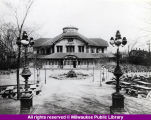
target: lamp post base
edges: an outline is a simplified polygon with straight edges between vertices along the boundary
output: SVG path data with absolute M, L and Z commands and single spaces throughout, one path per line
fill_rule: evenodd
M 120 108 L 116 109 L 111 106 L 110 109 L 110 114 L 129 114 L 129 112 L 128 112 L 123 108 L 122 108 L 118 109 Z
M 112 94 L 112 106 L 110 108 L 110 113 L 113 114 L 127 114 L 126 110 L 124 108 L 124 96 L 121 94 L 116 92 Z
M 21 106 L 19 107 L 21 107 L 21 111 L 24 110 L 30 110 L 31 106 L 32 108 L 33 102 L 33 95 L 29 93 L 25 93 L 21 96 L 20 101 Z

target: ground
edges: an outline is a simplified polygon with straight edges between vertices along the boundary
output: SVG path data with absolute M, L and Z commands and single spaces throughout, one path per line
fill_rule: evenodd
M 56 74 L 66 73 L 69 70 L 47 70 L 46 73 L 46 85 L 45 82 L 45 71 L 41 69 L 40 75 L 40 79 L 43 86 L 42 88 L 42 92 L 38 96 L 34 95 L 33 100 L 33 108 L 31 112 L 29 113 L 36 114 L 107 114 L 111 113 L 109 108 L 112 104 L 112 99 L 111 95 L 114 91 L 115 93 L 114 85 L 108 85 L 104 83 L 106 82 L 101 82 L 101 87 L 100 84 L 100 71 L 95 69 L 94 74 L 94 79 L 93 76 L 93 70 L 81 70 L 79 71 L 90 75 L 88 78 L 84 79 L 78 79 L 80 80 L 74 79 L 70 79 L 60 80 L 49 77 Z M 151 101 L 147 99 L 143 98 L 136 98 L 125 95 L 125 107 L 127 111 L 131 114 L 151 114 Z M 20 114 L 20 101 L 12 99 L 6 99 L 0 98 L 0 114 Z M 106 72 L 104 76 L 106 81 L 112 78 L 112 74 Z M 34 74 L 33 74 L 30 79 L 34 78 Z M 123 91 L 120 92 L 124 93 Z

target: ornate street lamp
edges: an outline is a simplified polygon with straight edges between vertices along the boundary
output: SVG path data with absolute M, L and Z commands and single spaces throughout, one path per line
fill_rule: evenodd
M 18 52 L 17 65 L 17 98 L 19 101 L 20 97 L 20 86 L 19 75 L 20 61 L 21 47 L 21 42 L 20 37 L 18 37 L 16 43 L 18 46 Z
M 120 78 L 123 74 L 121 69 L 119 65 L 119 57 L 120 59 L 119 47 L 122 46 L 122 47 L 126 45 L 127 44 L 127 40 L 126 37 L 123 37 L 123 40 L 119 31 L 117 31 L 115 37 L 115 39 L 112 37 L 111 36 L 110 43 L 113 47 L 116 46 L 117 48 L 117 65 L 114 71 L 114 74 L 116 78 L 116 92 L 112 94 L 112 105 L 110 109 L 111 111 L 111 113 L 118 112 L 122 112 L 126 111 L 124 109 L 124 97 L 120 92 L 120 86 L 119 84 Z
M 28 79 L 31 75 L 31 73 L 28 67 L 27 62 L 27 53 L 28 47 L 33 45 L 34 44 L 32 36 L 29 40 L 26 32 L 27 31 L 23 31 L 23 33 L 21 43 L 25 49 L 25 62 L 23 70 L 21 74 L 22 76 L 25 80 L 25 92 L 29 91 L 28 90 Z
M 18 38 L 17 45 L 19 45 L 20 48 L 22 44 L 22 46 L 25 48 L 25 62 L 23 70 L 21 74 L 22 76 L 25 80 L 25 92 L 26 93 L 22 94 L 21 99 L 21 109 L 25 109 L 23 108 L 27 109 L 31 107 L 32 105 L 32 94 L 29 93 L 28 88 L 28 79 L 31 75 L 31 72 L 28 67 L 27 62 L 27 51 L 28 47 L 33 45 L 34 44 L 33 39 L 33 38 L 28 39 L 28 37 L 26 31 L 23 31 L 22 39 Z M 20 54 L 20 51 L 19 52 Z M 19 92 L 19 89 L 18 90 Z

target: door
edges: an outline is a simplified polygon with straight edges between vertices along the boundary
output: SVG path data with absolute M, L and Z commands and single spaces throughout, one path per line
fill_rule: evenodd
M 63 69 L 63 60 L 61 60 L 60 63 L 60 68 Z
M 76 61 L 73 61 L 73 68 L 76 68 Z

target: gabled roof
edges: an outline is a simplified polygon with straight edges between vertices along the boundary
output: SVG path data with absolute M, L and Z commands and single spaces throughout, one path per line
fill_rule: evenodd
M 77 32 L 67 32 L 63 33 L 55 37 L 53 40 L 54 43 L 58 41 L 59 40 L 61 40 L 63 38 L 70 38 L 68 37 L 72 38 L 76 37 L 81 38 L 81 40 L 87 43 L 90 43 L 87 41 L 89 41 L 87 37 L 86 39 L 86 37 L 82 35 Z
M 104 40 L 100 38 L 88 38 L 82 35 L 76 31 L 77 32 L 73 31 L 69 31 L 71 32 L 63 32 L 62 34 L 55 36 L 57 37 L 51 38 L 40 38 L 35 41 L 35 43 L 34 47 L 46 46 L 50 46 L 63 39 L 64 38 L 76 38 L 86 43 L 91 46 L 101 46 L 108 47 L 108 45 L 107 41 Z
M 47 44 L 47 42 L 52 40 L 52 38 L 40 38 L 36 40 L 35 39 L 33 47 L 34 47 L 47 46 L 46 42 Z
M 95 46 L 104 46 L 108 47 L 109 46 L 107 41 L 104 40 L 100 38 L 88 38 L 91 40 L 91 43 L 92 41 Z

